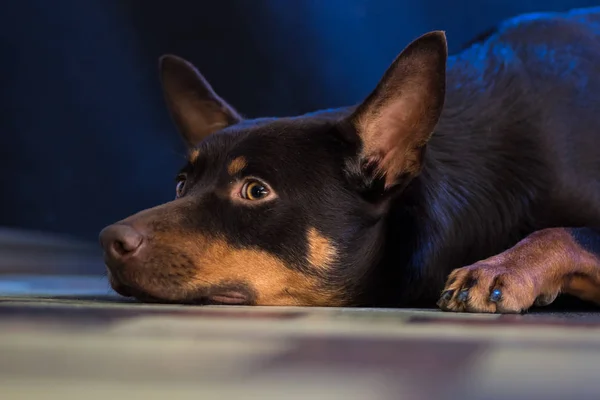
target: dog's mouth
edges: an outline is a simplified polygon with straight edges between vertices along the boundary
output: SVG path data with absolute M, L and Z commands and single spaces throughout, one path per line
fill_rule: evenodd
M 173 304 L 204 305 L 253 305 L 252 296 L 244 290 L 227 290 L 224 288 L 211 288 L 196 295 L 177 300 L 171 299 L 163 299 L 152 295 L 144 291 L 117 281 L 114 277 L 111 277 L 111 285 L 114 291 L 120 295 L 126 297 L 132 297 L 144 303 Z
M 238 292 L 223 292 L 225 293 L 215 294 L 208 297 L 207 300 L 210 304 L 237 305 L 248 305 L 250 304 L 248 296 L 242 293 Z

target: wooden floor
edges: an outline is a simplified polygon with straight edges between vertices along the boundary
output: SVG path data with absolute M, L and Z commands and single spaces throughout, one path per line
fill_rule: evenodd
M 466 315 L 443 313 L 432 310 L 395 310 L 164 306 L 139 304 L 121 299 L 108 290 L 108 284 L 103 277 L 35 276 L 5 276 L 0 282 L 0 399 L 188 399 L 363 399 L 367 400 L 430 399 L 546 399 L 600 399 L 600 314 L 594 312 L 533 314 L 522 316 Z

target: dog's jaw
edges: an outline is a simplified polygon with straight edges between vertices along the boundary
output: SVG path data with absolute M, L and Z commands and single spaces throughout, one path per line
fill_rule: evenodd
M 108 270 L 108 279 L 113 290 L 118 294 L 124 297 L 134 298 L 142 302 L 153 303 L 163 303 L 167 304 L 172 303 L 184 304 L 203 305 L 252 305 L 252 296 L 242 291 L 234 290 L 219 290 L 209 295 L 203 294 L 185 299 L 173 300 L 162 299 L 151 295 L 143 291 L 122 283 Z
M 110 285 L 115 292 L 120 295 L 124 297 L 133 297 L 133 293 L 131 289 L 127 286 L 119 282 L 107 267 L 107 274 Z

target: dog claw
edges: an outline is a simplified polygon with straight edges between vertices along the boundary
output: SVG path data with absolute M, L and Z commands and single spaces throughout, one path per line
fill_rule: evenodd
M 447 290 L 442 293 L 441 300 L 444 301 L 449 301 L 452 297 L 454 293 L 454 290 Z
M 446 306 L 452 297 L 454 293 L 454 290 L 445 290 L 447 291 L 443 291 L 441 295 L 439 300 L 437 301 L 436 305 L 444 310 Z
M 457 301 L 462 302 L 463 302 L 467 301 L 469 294 L 469 290 L 467 289 L 463 289 L 465 290 L 461 290 L 457 296 Z
M 501 297 L 502 297 L 502 293 L 500 289 L 494 289 L 491 293 L 490 297 L 490 301 L 495 303 L 499 301 L 500 301 Z

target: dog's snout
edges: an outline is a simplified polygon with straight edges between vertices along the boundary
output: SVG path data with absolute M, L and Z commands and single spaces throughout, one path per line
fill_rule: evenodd
M 106 254 L 112 258 L 118 260 L 131 256 L 137 253 L 142 246 L 144 241 L 144 236 L 132 227 L 128 225 L 121 224 L 117 224 L 106 227 L 100 232 L 100 242 Z

